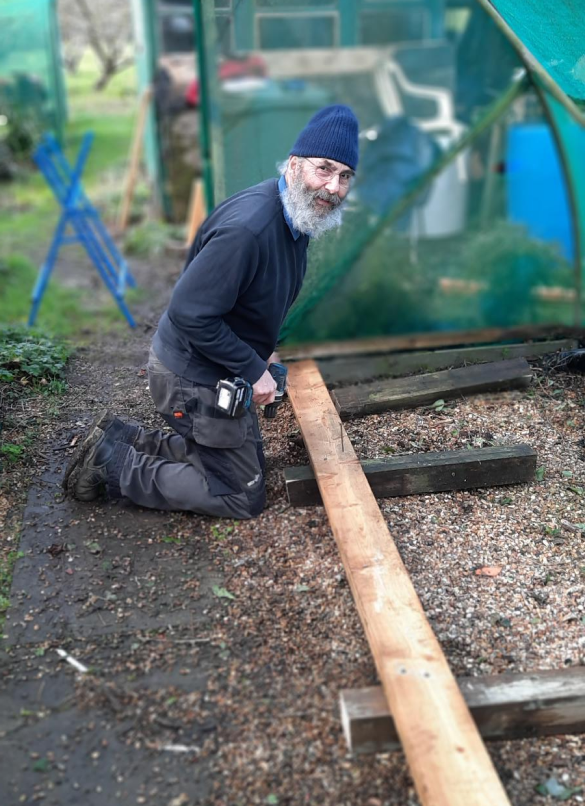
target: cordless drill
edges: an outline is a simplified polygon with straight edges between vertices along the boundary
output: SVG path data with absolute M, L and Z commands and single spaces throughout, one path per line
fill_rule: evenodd
M 240 418 L 251 407 L 253 392 L 252 385 L 246 380 L 240 377 L 232 377 L 218 382 L 216 389 L 216 408 L 226 415 L 231 418 Z M 276 411 L 283 399 L 286 389 L 287 369 L 284 365 L 275 362 L 269 365 L 268 370 L 277 385 L 276 393 L 274 402 L 265 406 L 264 411 L 265 418 L 273 419 L 276 415 Z
M 275 399 L 273 403 L 265 405 L 264 410 L 264 414 L 265 418 L 271 419 L 276 416 L 276 412 L 283 400 L 286 390 L 288 369 L 282 364 L 275 362 L 268 365 L 268 371 L 275 381 L 277 386 L 276 390 Z

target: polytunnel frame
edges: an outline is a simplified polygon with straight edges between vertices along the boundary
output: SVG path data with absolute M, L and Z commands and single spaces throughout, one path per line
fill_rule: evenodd
M 574 325 L 580 326 L 582 313 L 583 269 L 584 247 L 580 225 L 580 212 L 574 180 L 564 141 L 556 118 L 552 111 L 549 96 L 553 97 L 581 127 L 585 128 L 585 115 L 569 96 L 561 89 L 513 30 L 489 0 L 477 0 L 480 6 L 488 13 L 500 30 L 513 45 L 526 68 L 528 75 L 537 94 L 546 118 L 552 132 L 565 182 L 569 205 L 574 252 L 575 297 L 574 314 Z

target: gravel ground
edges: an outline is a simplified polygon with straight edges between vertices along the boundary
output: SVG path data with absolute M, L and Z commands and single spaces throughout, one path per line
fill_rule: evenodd
M 283 405 L 274 421 L 262 421 L 268 464 L 269 507 L 258 519 L 248 522 L 217 521 L 180 513 L 155 513 L 122 504 L 82 505 L 56 499 L 48 508 L 70 537 L 91 535 L 100 545 L 99 564 L 88 551 L 64 549 L 55 559 L 55 579 L 69 585 L 64 556 L 93 570 L 79 613 L 100 603 L 102 618 L 113 616 L 115 624 L 105 635 L 64 634 L 4 649 L 0 677 L 14 701 L 31 682 L 64 691 L 66 710 L 58 713 L 53 700 L 34 713 L 16 713 L 14 726 L 0 731 L 8 788 L 1 804 L 31 803 L 78 804 L 80 781 L 84 804 L 145 803 L 160 806 L 252 806 L 256 804 L 347 806 L 416 806 L 417 800 L 401 753 L 351 758 L 342 738 L 337 705 L 339 689 L 376 684 L 376 673 L 323 509 L 288 507 L 282 467 L 308 463 L 289 403 Z M 585 517 L 585 456 L 582 442 L 585 378 L 540 365 L 531 389 L 456 401 L 438 411 L 431 407 L 349 421 L 346 427 L 360 458 L 526 442 L 538 450 L 539 479 L 528 485 L 384 500 L 379 504 L 433 627 L 457 676 L 554 668 L 584 663 Z M 70 391 L 51 411 L 43 398 L 26 411 L 11 411 L 10 439 L 34 419 L 44 454 L 16 472 L 2 489 L 0 516 L 12 548 L 25 487 L 48 465 L 61 474 L 70 443 L 104 401 L 137 421 L 158 422 L 147 393 L 144 367 L 152 326 L 168 295 L 174 275 L 162 265 L 137 267 L 139 281 L 159 303 L 141 303 L 137 332 L 105 334 L 72 361 Z M 570 787 L 585 785 L 585 743 L 578 736 L 492 743 L 488 746 L 513 806 L 556 803 L 534 789 L 552 776 Z M 182 596 L 193 621 L 162 629 L 128 628 L 139 609 L 165 600 L 170 590 Z M 122 556 L 113 576 L 105 568 L 119 546 L 134 541 L 134 564 L 144 548 L 154 552 L 151 570 L 134 582 Z M 83 676 L 55 660 L 55 647 L 63 646 L 92 670 Z M 25 560 L 34 563 L 55 544 L 55 535 L 39 533 L 46 549 L 30 549 Z M 489 565 L 502 567 L 496 577 L 477 576 L 476 568 Z M 52 732 L 53 748 L 38 745 L 41 728 Z M 130 585 L 151 585 L 146 601 Z M 187 746 L 187 753 L 164 751 L 169 744 Z M 164 574 L 165 562 L 173 563 L 175 577 Z M 63 751 L 60 735 L 67 733 L 69 745 Z M 578 792 L 567 802 L 583 802 Z

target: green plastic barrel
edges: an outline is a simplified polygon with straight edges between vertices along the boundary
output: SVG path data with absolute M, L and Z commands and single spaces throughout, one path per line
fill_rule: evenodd
M 327 92 L 300 81 L 280 82 L 258 82 L 257 86 L 238 89 L 235 81 L 230 89 L 224 89 L 221 99 L 225 162 L 224 166 L 226 196 L 277 175 L 277 165 L 286 159 L 299 131 L 303 128 L 314 113 L 331 102 L 331 97 Z

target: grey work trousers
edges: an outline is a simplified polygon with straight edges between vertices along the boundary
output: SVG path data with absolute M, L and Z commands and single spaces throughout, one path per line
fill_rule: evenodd
M 227 418 L 214 408 L 215 389 L 198 385 L 169 371 L 158 359 L 151 348 L 148 364 L 148 376 L 151 395 L 158 411 L 177 433 L 169 434 L 160 430 L 147 430 L 138 426 L 126 426 L 128 440 L 116 443 L 112 460 L 108 464 L 108 492 L 112 497 L 123 496 L 142 506 L 165 510 L 183 510 L 211 516 L 245 519 L 259 515 L 265 504 L 265 465 L 256 411 L 254 406 L 240 419 Z

